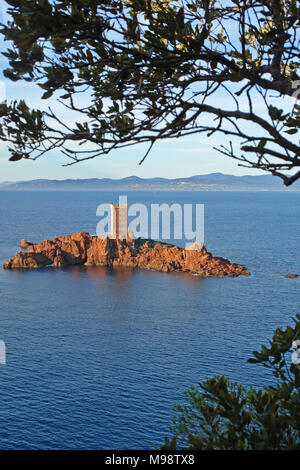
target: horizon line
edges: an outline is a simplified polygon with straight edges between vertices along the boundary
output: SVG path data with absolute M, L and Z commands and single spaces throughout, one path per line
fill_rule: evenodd
M 118 181 L 134 177 L 142 180 L 149 180 L 158 178 L 170 181 L 180 179 L 187 179 L 192 178 L 196 176 L 210 176 L 214 175 L 231 176 L 240 178 L 247 177 L 253 177 L 272 176 L 274 179 L 274 176 L 266 172 L 266 173 L 256 175 L 250 174 L 240 175 L 229 173 L 215 172 L 210 173 L 199 173 L 184 177 L 180 177 L 170 178 L 161 176 L 145 177 L 141 177 L 136 175 L 132 175 L 119 178 L 107 177 L 101 177 L 79 178 L 65 178 L 61 179 L 55 178 L 41 178 L 18 180 L 10 180 L 0 181 L 0 184 L 7 183 L 18 183 L 40 181 L 57 181 L 61 182 L 68 181 L 81 181 L 96 180 L 100 180 L 104 179 L 107 180 Z

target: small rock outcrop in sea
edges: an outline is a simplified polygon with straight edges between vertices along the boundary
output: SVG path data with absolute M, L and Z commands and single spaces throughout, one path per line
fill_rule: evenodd
M 232 263 L 226 259 L 212 256 L 202 244 L 195 245 L 188 249 L 181 248 L 176 246 L 147 239 L 128 237 L 127 240 L 93 236 L 85 232 L 55 238 L 53 241 L 48 240 L 35 244 L 22 240 L 22 248 L 28 250 L 19 252 L 15 257 L 9 259 L 3 266 L 6 269 L 22 268 L 24 269 L 39 268 L 47 266 L 62 267 L 72 265 L 119 267 L 139 268 L 150 269 L 163 272 L 177 271 L 182 272 L 188 272 L 206 277 L 213 276 L 217 277 L 247 275 L 251 274 L 244 266 Z
M 299 277 L 299 275 L 294 273 L 290 274 L 285 275 L 285 278 L 295 278 Z
M 24 239 L 22 239 L 20 245 L 21 249 L 23 250 L 27 250 L 29 247 L 30 246 L 34 245 L 33 244 Z

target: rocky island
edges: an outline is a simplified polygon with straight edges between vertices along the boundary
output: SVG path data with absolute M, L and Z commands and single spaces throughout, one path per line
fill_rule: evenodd
M 138 268 L 149 269 L 162 272 L 185 272 L 204 277 L 233 277 L 250 274 L 247 268 L 241 265 L 232 263 L 228 260 L 220 257 L 213 257 L 201 243 L 194 243 L 187 249 L 169 244 L 141 238 L 135 239 L 128 235 L 126 239 L 115 239 L 107 237 L 100 237 L 84 232 L 58 237 L 53 240 L 46 240 L 36 244 L 21 240 L 21 251 L 4 263 L 3 268 L 8 269 L 18 268 L 25 269 L 40 268 L 48 266 L 59 268 L 72 265 L 119 267 Z

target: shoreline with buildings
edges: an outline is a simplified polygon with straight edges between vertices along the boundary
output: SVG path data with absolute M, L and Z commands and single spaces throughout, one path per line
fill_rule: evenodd
M 213 173 L 211 174 L 171 179 L 155 177 L 153 178 L 140 178 L 136 176 L 132 176 L 120 179 L 102 178 L 76 179 L 55 180 L 47 179 L 38 179 L 30 181 L 4 182 L 0 183 L 0 191 L 99 191 L 103 190 L 112 191 L 155 191 L 261 191 L 276 191 L 291 192 L 300 191 L 300 181 L 295 183 L 292 187 L 287 188 L 279 178 L 275 178 L 271 175 L 262 175 L 256 176 L 248 175 L 244 176 L 228 175 L 220 173 Z

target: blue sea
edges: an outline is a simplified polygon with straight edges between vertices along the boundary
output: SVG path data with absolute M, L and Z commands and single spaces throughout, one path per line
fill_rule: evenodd
M 300 272 L 300 193 L 292 192 L 129 192 L 128 203 L 205 204 L 205 245 L 213 254 L 247 266 L 251 273 L 251 277 L 203 279 L 189 275 L 120 269 L 73 267 L 62 269 L 48 268 L 30 271 L 6 271 L 0 268 L 0 339 L 6 343 L 7 365 L 0 365 L 0 449 L 150 449 L 162 443 L 172 420 L 174 403 L 182 402 L 185 389 L 216 373 L 228 375 L 233 379 L 260 387 L 270 382 L 271 378 L 263 367 L 246 363 L 251 353 L 269 338 L 276 327 L 288 325 L 299 310 L 300 279 L 285 279 L 284 274 Z M 96 209 L 100 203 L 117 203 L 119 194 L 112 192 L 1 192 L 0 203 L 1 224 L 0 245 L 0 264 L 18 251 L 21 237 L 33 242 L 81 231 L 95 233 L 97 224 Z

